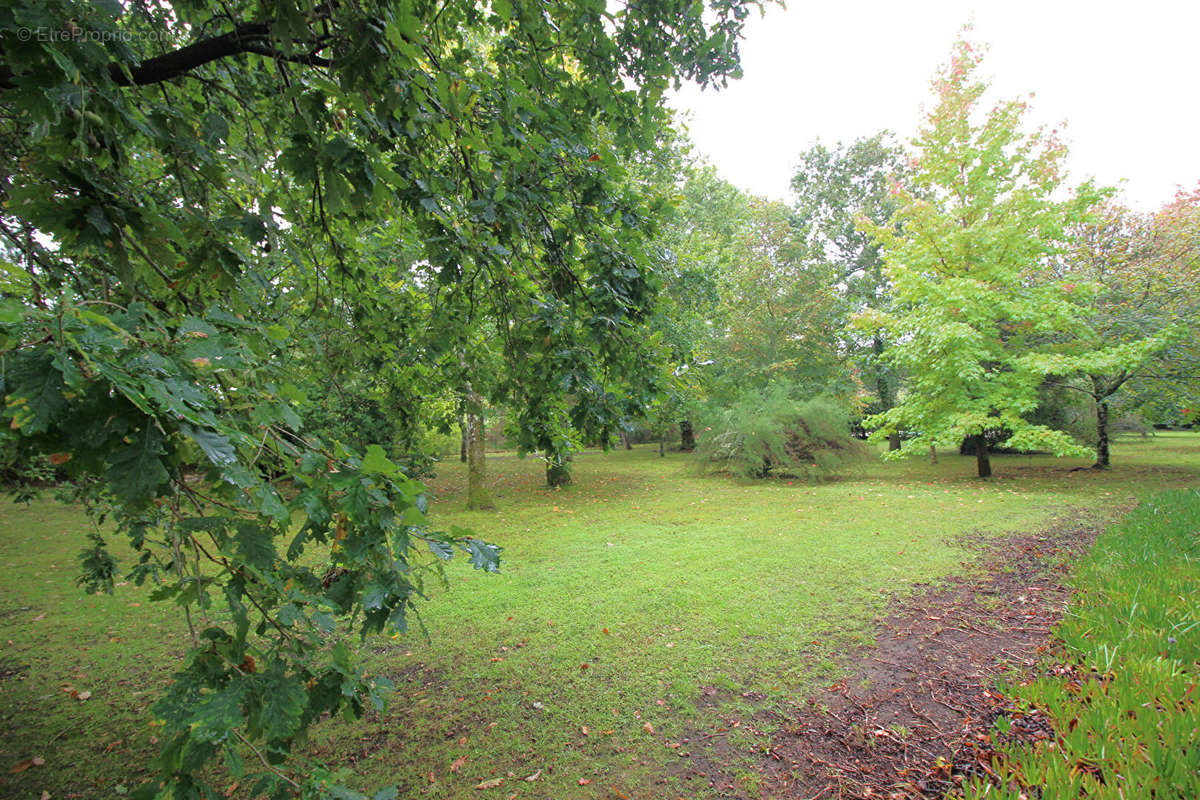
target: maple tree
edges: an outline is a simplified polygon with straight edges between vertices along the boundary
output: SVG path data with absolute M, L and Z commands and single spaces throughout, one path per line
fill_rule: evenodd
M 1044 358 L 1053 353 L 1056 333 L 1075 329 L 1081 309 L 1069 281 L 1030 281 L 1063 253 L 1071 226 L 1082 222 L 1102 194 L 1086 184 L 1062 200 L 1064 148 L 1052 132 L 1021 130 L 1026 105 L 1019 101 L 1000 102 L 986 112 L 979 106 L 987 85 L 976 75 L 982 55 L 966 41 L 958 41 L 951 59 L 934 80 L 937 101 L 915 141 L 915 162 L 910 180 L 893 188 L 899 205 L 890 225 L 865 224 L 883 249 L 885 273 L 893 287 L 893 309 L 868 309 L 856 318 L 861 331 L 885 331 L 892 343 L 886 358 L 908 376 L 907 388 L 895 407 L 866 420 L 876 439 L 900 432 L 906 437 L 898 455 L 927 451 L 930 446 L 955 445 L 969 437 L 974 440 L 979 477 L 991 476 L 989 436 L 1011 448 L 1077 455 L 1082 449 L 1068 434 L 1026 421 L 1025 415 L 1037 408 L 1039 384 L 1056 368 Z

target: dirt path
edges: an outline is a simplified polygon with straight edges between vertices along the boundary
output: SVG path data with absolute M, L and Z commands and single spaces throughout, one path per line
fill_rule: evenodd
M 1014 669 L 1033 669 L 1070 597 L 1064 582 L 1076 557 L 1093 544 L 1103 520 L 1075 518 L 1043 532 L 990 541 L 976 573 L 897 600 L 890 615 L 884 619 L 875 646 L 858 653 L 858 671 L 810 699 L 804 706 L 790 709 L 761 766 L 760 798 L 939 798 L 970 775 L 987 772 L 992 752 L 991 724 L 1006 705 L 995 689 L 997 678 Z M 1036 714 L 1020 718 L 1023 737 L 1038 738 L 1051 734 Z

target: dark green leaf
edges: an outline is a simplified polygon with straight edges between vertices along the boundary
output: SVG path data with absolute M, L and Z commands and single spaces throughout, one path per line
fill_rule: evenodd
M 186 424 L 181 424 L 180 430 L 195 441 L 214 465 L 221 466 L 227 466 L 237 461 L 237 453 L 228 438 L 214 431 L 194 427 Z
M 140 431 L 130 436 L 128 443 L 113 452 L 105 474 L 115 495 L 124 501 L 136 507 L 143 506 L 159 492 L 171 478 L 161 457 L 164 453 L 162 436 L 153 424 L 144 424 Z

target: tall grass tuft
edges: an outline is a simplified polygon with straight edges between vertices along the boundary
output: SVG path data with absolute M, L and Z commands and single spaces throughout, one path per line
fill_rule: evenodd
M 706 419 L 706 428 L 700 442 L 700 463 L 707 469 L 726 472 L 744 478 L 783 476 L 813 481 L 830 478 L 866 456 L 866 446 L 851 435 L 848 415 L 835 402 L 823 397 L 796 399 L 793 388 L 785 384 L 777 384 L 762 392 L 749 392 L 742 395 L 729 407 L 711 410 Z

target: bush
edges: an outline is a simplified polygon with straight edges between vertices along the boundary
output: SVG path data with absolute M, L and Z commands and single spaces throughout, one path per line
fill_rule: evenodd
M 729 408 L 710 411 L 699 447 L 701 462 L 705 467 L 747 478 L 761 478 L 773 475 L 812 480 L 826 479 L 865 457 L 867 450 L 863 443 L 853 438 L 848 414 L 832 401 L 823 397 L 801 400 L 794 399 L 792 387 L 777 384 L 763 393 L 745 393 Z

